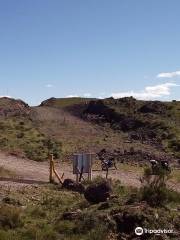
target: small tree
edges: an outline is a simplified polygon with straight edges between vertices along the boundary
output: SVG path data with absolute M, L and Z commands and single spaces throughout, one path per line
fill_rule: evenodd
M 149 205 L 154 206 L 163 206 L 168 200 L 168 194 L 169 194 L 166 183 L 170 176 L 170 172 L 165 169 L 163 169 L 161 165 L 157 165 L 157 166 L 155 169 L 147 168 L 144 170 L 144 174 L 142 180 L 142 182 L 143 186 L 142 186 L 140 191 L 141 195 L 141 200 L 147 201 Z
M 59 158 L 60 156 L 62 144 L 60 142 L 56 142 L 53 140 L 49 138 L 49 139 L 44 141 L 44 145 L 47 147 L 48 151 L 48 155 L 53 154 L 55 158 Z

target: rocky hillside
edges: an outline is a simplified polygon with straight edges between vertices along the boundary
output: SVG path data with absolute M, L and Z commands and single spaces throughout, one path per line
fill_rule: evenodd
M 4 98 L 0 98 L 0 117 L 18 116 L 28 115 L 28 114 L 30 111 L 30 107 L 26 103 L 21 100 L 17 100 L 6 97 L 2 97 Z
M 79 239 L 114 240 L 125 239 L 129 240 L 146 239 L 154 239 L 155 235 L 150 234 L 142 235 L 142 239 L 136 237 L 134 230 L 137 226 L 150 229 L 172 229 L 174 233 L 157 235 L 158 239 L 179 239 L 179 214 L 180 194 L 168 188 L 169 171 L 160 172 L 156 177 L 152 176 L 151 169 L 146 168 L 141 178 L 141 185 L 139 189 L 131 186 L 123 186 L 119 179 L 106 181 L 100 177 L 94 178 L 92 182 L 86 181 L 79 184 L 67 178 L 62 185 L 43 184 L 39 185 L 27 184 L 27 180 L 22 182 L 1 181 L 0 192 L 0 239 L 31 239 L 74 240 Z M 131 161 L 139 162 L 155 158 L 165 157 L 171 160 L 178 160 L 178 149 L 169 144 L 173 141 L 178 147 L 179 135 L 179 102 L 164 103 L 160 102 L 150 102 L 138 101 L 132 98 L 124 98 L 119 100 L 111 99 L 98 100 L 94 99 L 51 99 L 44 102 L 38 107 L 30 107 L 18 100 L 10 99 L 0 99 L 0 104 L 6 114 L 0 114 L 0 150 L 8 152 L 12 154 L 21 155 L 37 161 L 46 160 L 49 152 L 53 152 L 58 159 L 59 151 L 66 161 L 67 155 L 75 151 L 98 151 L 105 147 L 108 154 L 116 154 L 120 161 Z M 17 166 L 22 165 L 21 170 L 25 168 L 22 162 L 27 166 L 32 166 L 26 168 L 24 174 L 27 178 L 27 172 L 40 175 L 40 167 L 43 175 L 48 169 L 47 165 L 44 166 L 46 170 L 42 169 L 42 163 L 21 159 Z M 132 170 L 137 180 L 139 167 L 121 163 L 120 175 L 125 168 L 127 178 L 132 178 Z M 1 166 L 0 171 L 1 176 L 15 178 L 17 173 Z M 177 169 L 172 174 L 177 173 L 175 185 L 178 185 L 179 173 Z M 37 169 L 33 170 L 32 163 Z
M 91 101 L 86 109 L 83 113 L 84 118 L 99 124 L 104 124 L 108 123 L 109 126 L 116 131 L 127 133 L 129 140 L 136 141 L 140 141 L 146 144 L 153 145 L 165 151 L 173 153 L 175 156 L 179 157 L 180 147 L 180 102 L 171 102 L 165 103 L 157 101 L 138 101 L 133 98 L 124 98 L 116 100 L 112 98 L 103 100 Z
M 141 149 L 146 149 L 147 146 L 150 146 L 157 150 L 161 151 L 163 153 L 169 154 L 179 158 L 180 146 L 180 102 L 178 101 L 167 102 L 153 101 L 140 101 L 128 96 L 127 98 L 116 99 L 110 98 L 102 100 L 74 98 L 68 99 L 50 99 L 45 101 L 41 106 L 51 106 L 54 108 L 61 109 L 90 123 L 97 127 L 101 127 L 106 134 L 105 138 L 108 142 L 109 132 L 111 130 L 120 137 L 123 142 L 131 142 L 131 147 L 135 147 L 139 144 L 141 145 Z M 122 145 L 118 147 L 122 147 Z
M 1 149 L 12 152 L 20 152 L 33 159 L 45 159 L 47 154 L 47 145 L 56 149 L 57 154 L 58 145 L 61 149 L 61 157 L 66 158 L 73 152 L 84 151 L 98 152 L 103 148 L 110 152 L 118 152 L 118 156 L 122 161 L 126 159 L 138 161 L 151 158 L 158 158 L 179 159 L 180 141 L 180 102 L 176 101 L 170 102 L 148 101 L 139 101 L 131 97 L 127 98 L 116 99 L 110 98 L 102 100 L 81 98 L 53 98 L 43 101 L 39 107 L 30 107 L 22 101 L 6 98 L 0 98 L 0 105 L 1 143 L 0 145 Z

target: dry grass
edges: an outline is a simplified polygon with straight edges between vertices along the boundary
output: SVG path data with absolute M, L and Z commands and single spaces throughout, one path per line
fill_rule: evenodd
M 121 170 L 129 172 L 135 172 L 141 174 L 143 173 L 144 169 L 142 166 L 131 164 L 122 163 L 118 163 L 117 166 L 119 170 Z
M 2 166 L 0 166 L 0 177 L 15 177 L 16 176 L 15 172 L 11 171 L 7 169 Z
M 171 179 L 177 183 L 180 184 L 180 170 L 178 169 L 173 169 L 172 172 L 171 176 L 173 177 Z

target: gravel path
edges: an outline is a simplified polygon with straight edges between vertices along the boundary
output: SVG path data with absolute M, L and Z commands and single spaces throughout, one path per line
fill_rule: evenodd
M 38 162 L 27 159 L 19 158 L 13 156 L 5 155 L 4 153 L 0 153 L 0 167 L 3 167 L 8 170 L 12 171 L 17 176 L 13 177 L 16 179 L 20 179 L 25 182 L 27 180 L 28 182 L 28 180 L 44 182 L 48 182 L 49 176 L 49 166 L 48 162 Z M 137 173 L 129 172 L 123 172 L 120 170 L 110 170 L 109 173 L 109 177 L 121 180 L 122 183 L 127 185 L 138 186 L 140 185 L 139 178 L 140 177 Z M 63 163 L 56 163 L 56 167 L 59 174 L 62 175 L 64 172 L 64 178 L 71 178 L 75 179 L 75 177 L 72 173 L 72 170 L 70 165 Z M 105 176 L 105 172 L 96 169 L 96 170 L 93 171 L 92 176 L 94 177 L 99 175 L 101 176 Z
M 23 184 L 27 185 L 28 184 L 37 184 L 48 183 L 49 175 L 49 162 L 38 162 L 27 159 L 25 159 L 4 154 L 5 153 L 0 153 L 0 166 L 15 173 L 15 176 L 7 179 L 5 178 L 0 178 L 0 186 L 5 185 L 11 184 L 16 185 Z M 130 170 L 124 170 L 121 169 L 117 170 L 109 170 L 109 177 L 113 179 L 119 179 L 123 185 L 134 186 L 139 188 L 141 184 L 139 180 L 141 176 L 141 174 L 137 172 Z M 70 178 L 75 179 L 75 177 L 72 173 L 72 166 L 68 164 L 62 163 L 56 163 L 56 168 L 60 176 L 64 173 L 64 178 Z M 99 175 L 105 177 L 105 172 L 101 171 L 97 169 L 93 169 L 92 177 L 95 177 Z M 170 181 L 169 186 L 176 190 L 180 192 L 180 186 Z

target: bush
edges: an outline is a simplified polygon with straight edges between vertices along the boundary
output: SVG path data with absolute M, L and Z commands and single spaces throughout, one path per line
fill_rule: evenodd
M 158 187 L 145 186 L 142 190 L 141 188 L 142 200 L 146 201 L 149 205 L 156 207 L 157 206 L 162 206 L 168 202 L 168 192 L 166 187 L 162 186 L 163 187 L 158 186 Z
M 11 229 L 22 226 L 21 216 L 21 212 L 19 208 L 13 206 L 3 205 L 0 208 L 0 227 L 5 228 L 9 228 Z
M 155 207 L 158 206 L 163 206 L 168 203 L 172 202 L 176 203 L 180 203 L 180 193 L 174 191 L 167 188 L 166 183 L 169 178 L 170 173 L 166 170 L 161 168 L 162 167 L 157 167 L 153 173 L 152 174 L 152 169 L 149 168 L 145 169 L 143 181 L 144 181 L 144 185 L 140 190 L 138 194 L 140 199 L 141 200 L 145 201 L 150 205 Z
M 175 156 L 179 158 L 180 156 L 180 140 L 178 139 L 173 139 L 169 141 L 168 146 L 173 152 L 174 152 Z
M 20 240 L 21 239 L 26 240 L 57 240 L 59 239 L 56 232 L 53 229 L 53 228 L 46 224 L 46 225 L 42 226 L 44 227 L 40 229 L 40 228 L 36 226 L 32 226 L 28 227 L 28 229 L 22 231 L 21 236 Z M 12 239 L 14 240 L 13 237 Z
M 76 229 L 76 224 L 74 222 L 67 220 L 63 220 L 65 221 L 60 221 L 56 223 L 55 230 L 60 233 L 63 234 L 68 235 L 72 235 L 74 232 L 75 227 Z
M 35 206 L 34 207 L 33 206 L 31 210 L 30 208 L 30 215 L 35 218 L 45 218 L 46 216 L 46 212 L 44 211 L 43 210 L 41 207 Z
M 106 240 L 107 238 L 108 233 L 107 235 L 107 233 L 108 231 L 106 227 L 102 225 L 97 225 L 95 228 L 90 231 L 89 232 L 85 237 L 84 239 L 87 240 Z
M 169 200 L 169 191 L 166 186 L 166 182 L 169 177 L 169 172 L 164 169 L 163 170 L 161 166 L 158 166 L 155 170 L 151 171 L 153 170 L 150 168 L 145 169 L 143 179 L 142 178 L 144 185 L 140 190 L 140 196 L 141 200 L 146 201 L 149 205 L 154 206 L 162 206 L 168 202 Z
M 56 159 L 60 157 L 61 150 L 62 144 L 59 142 L 57 142 L 51 139 L 44 139 L 43 141 L 43 145 L 47 148 L 48 152 L 48 154 L 53 154 Z
M 43 161 L 47 159 L 48 155 L 48 153 L 44 150 L 46 149 L 42 149 L 41 146 L 35 145 L 28 145 L 30 146 L 26 146 L 24 150 L 27 158 L 37 161 Z
M 84 196 L 88 202 L 93 203 L 105 202 L 110 196 L 110 192 L 111 194 L 112 188 L 108 181 L 102 181 L 102 182 L 88 186 L 84 193 Z

